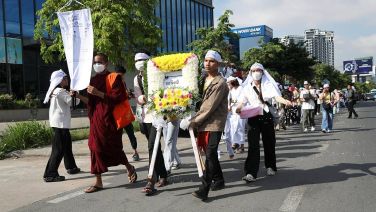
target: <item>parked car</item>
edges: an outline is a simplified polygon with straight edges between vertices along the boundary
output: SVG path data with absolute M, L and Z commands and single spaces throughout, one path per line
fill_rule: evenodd
M 365 99 L 364 97 L 365 101 L 371 100 L 375 100 L 375 94 L 373 93 L 366 93 L 365 95 Z

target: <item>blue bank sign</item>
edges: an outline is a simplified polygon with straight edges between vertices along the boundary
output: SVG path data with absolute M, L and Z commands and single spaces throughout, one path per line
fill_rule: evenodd
M 348 61 L 344 61 L 343 64 L 344 72 L 348 74 L 367 74 L 372 71 L 373 62 L 373 58 L 371 57 L 369 58 L 362 58 Z
M 248 27 L 244 28 L 233 29 L 232 31 L 237 34 L 238 34 L 240 38 L 255 37 L 260 36 L 264 36 L 265 34 L 265 25 L 261 25 L 261 26 Z

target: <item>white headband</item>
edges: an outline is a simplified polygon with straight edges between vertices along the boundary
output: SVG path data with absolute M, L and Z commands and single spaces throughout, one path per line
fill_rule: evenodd
M 60 70 L 54 71 L 51 75 L 50 84 L 49 88 L 47 92 L 43 103 L 45 104 L 48 103 L 51 94 L 56 87 L 56 86 L 60 84 L 65 76 L 67 76 L 64 71 Z
M 211 58 L 215 60 L 220 63 L 221 61 L 222 63 L 222 59 L 219 53 L 213 50 L 209 50 L 206 54 L 205 56 L 205 60 L 207 58 Z
M 251 66 L 250 70 L 254 70 L 259 69 L 263 70 L 263 74 L 261 82 L 262 83 L 270 82 L 276 90 L 280 96 L 280 91 L 279 87 L 277 83 L 274 79 L 263 66 L 263 65 L 259 63 L 255 63 Z M 249 74 L 247 78 L 248 79 L 248 83 L 252 83 L 253 80 L 252 75 L 253 74 Z
M 139 53 L 135 54 L 135 59 L 134 57 L 135 61 L 142 60 L 147 60 L 151 57 L 150 56 L 144 53 Z

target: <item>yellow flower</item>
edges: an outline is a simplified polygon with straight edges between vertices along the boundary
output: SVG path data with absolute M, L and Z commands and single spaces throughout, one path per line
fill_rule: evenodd
M 158 67 L 160 71 L 165 72 L 170 72 L 179 70 L 183 68 L 186 64 L 187 59 L 193 55 L 192 53 L 177 53 L 179 54 L 174 54 L 166 55 L 154 58 L 152 60 L 157 67 Z

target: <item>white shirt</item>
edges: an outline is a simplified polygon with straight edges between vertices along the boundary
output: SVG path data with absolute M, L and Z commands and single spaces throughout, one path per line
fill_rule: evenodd
M 236 87 L 238 88 L 232 88 L 230 91 L 228 96 L 228 100 L 229 108 L 231 108 L 233 114 L 238 114 L 235 112 L 237 107 L 238 106 L 240 101 L 241 101 L 240 96 L 241 98 L 241 93 L 243 89 L 241 86 Z
M 308 101 L 303 101 L 302 103 L 302 107 L 303 111 L 305 109 L 313 109 L 315 108 L 315 104 L 313 99 L 309 99 Z M 315 90 L 311 90 L 303 89 L 300 94 L 300 98 L 303 98 L 304 93 L 305 94 L 309 94 L 309 93 L 313 96 L 315 96 L 316 95 L 314 91 Z
M 255 86 L 254 82 L 252 82 L 245 86 L 242 92 L 241 102 L 243 105 L 247 103 L 252 106 L 256 107 L 262 105 L 262 103 L 259 99 L 258 95 L 253 88 L 253 86 Z M 271 103 L 272 99 L 278 96 L 280 96 L 280 94 L 273 85 L 270 81 L 265 81 L 267 82 L 261 83 L 261 86 L 262 94 L 264 102 L 268 102 Z M 266 112 L 269 112 L 269 107 L 265 104 L 263 107 Z
M 57 88 L 52 92 L 50 100 L 49 116 L 49 119 L 50 127 L 69 129 L 71 126 L 71 112 L 70 108 L 72 100 L 72 98 L 69 94 L 68 91 L 62 88 Z M 80 99 L 76 99 L 76 103 L 78 104 Z
M 151 123 L 153 120 L 153 116 L 151 112 L 147 110 L 147 108 L 146 106 L 142 106 L 140 102 L 138 101 L 138 97 L 142 95 L 141 87 L 143 86 L 143 77 L 142 80 L 142 85 L 139 85 L 138 78 L 138 77 L 139 74 L 134 77 L 134 93 L 137 104 L 136 111 L 136 115 L 141 123 Z

